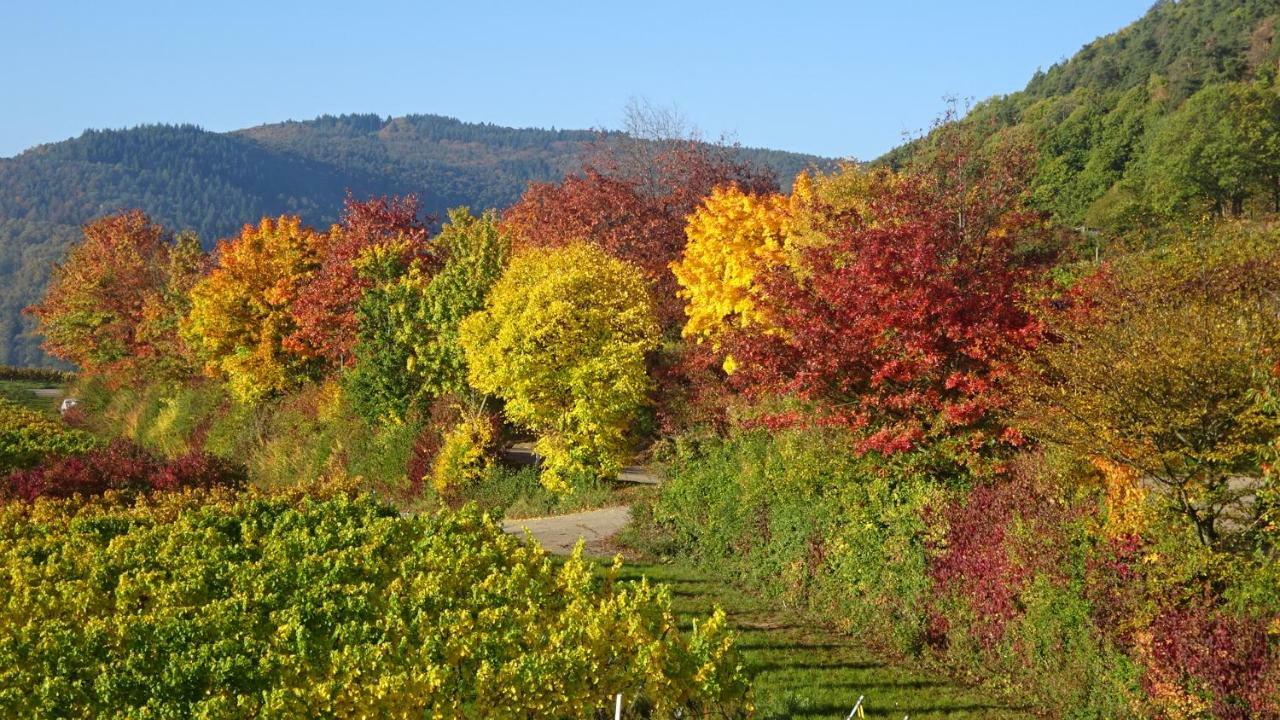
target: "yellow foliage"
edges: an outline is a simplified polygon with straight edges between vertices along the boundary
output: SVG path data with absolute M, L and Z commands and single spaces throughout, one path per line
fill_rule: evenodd
M 432 484 L 438 492 L 445 493 L 459 486 L 472 484 L 479 480 L 489 465 L 488 449 L 494 442 L 493 426 L 488 417 L 481 413 L 469 413 L 454 427 L 445 434 L 443 444 L 434 461 L 432 469 Z
M 295 329 L 290 310 L 300 288 L 318 267 L 318 252 L 322 237 L 294 216 L 262 219 L 258 225 L 246 225 L 238 237 L 219 243 L 217 267 L 191 289 L 191 309 L 181 326 L 182 335 L 210 375 L 225 377 L 234 396 L 243 401 L 252 401 L 289 388 L 307 375 L 308 360 L 283 348 L 281 341 Z
M 787 260 L 789 248 L 788 240 L 791 215 L 787 199 L 779 195 L 759 196 L 745 193 L 735 187 L 716 188 L 686 221 L 687 244 L 682 259 L 671 267 L 681 287 L 679 294 L 686 302 L 687 322 L 683 330 L 684 336 L 715 342 L 728 324 L 744 327 L 753 325 L 770 326 L 767 308 L 761 303 L 757 287 L 757 276 Z
M 805 272 L 799 251 L 828 244 L 831 220 L 851 215 L 870 226 L 885 220 L 876 218 L 872 200 L 892 188 L 898 176 L 886 169 L 867 171 L 849 162 L 833 173 L 802 173 L 795 178 L 790 196 L 748 194 L 735 187 L 718 188 L 686 219 L 687 244 L 682 257 L 671 269 L 681 287 L 678 295 L 685 300 L 688 319 L 682 334 L 716 346 L 726 329 L 753 327 L 764 332 L 773 332 L 770 310 L 757 285 L 762 274 L 783 265 L 802 278 Z M 736 367 L 729 359 L 725 364 Z
M 1134 468 L 1109 461 L 1100 457 L 1093 457 L 1090 462 L 1102 473 L 1107 499 L 1108 510 L 1105 528 L 1105 532 L 1108 537 L 1139 535 L 1146 529 L 1149 521 L 1147 502 L 1148 492 L 1141 482 L 1139 472 Z
M 643 271 L 590 245 L 577 243 L 554 249 L 531 249 L 517 255 L 489 294 L 485 309 L 467 317 L 460 326 L 459 338 L 469 370 L 468 380 L 475 389 L 503 398 L 508 418 L 540 435 L 535 448 L 543 458 L 542 483 L 556 492 L 569 492 L 571 475 L 589 474 L 604 478 L 616 475 L 627 453 L 628 430 L 647 401 L 650 384 L 644 357 L 658 346 L 659 331 Z
M 157 493 L 128 506 L 120 497 L 0 505 L 0 717 L 177 717 L 509 718 L 550 719 L 594 716 L 620 691 L 658 717 L 741 717 L 749 712 L 746 679 L 722 611 L 684 626 L 665 587 L 617 581 L 617 565 L 601 582 L 579 553 L 554 563 L 536 543 L 523 543 L 474 510 L 407 517 L 374 499 L 335 488 L 321 497 L 207 492 Z

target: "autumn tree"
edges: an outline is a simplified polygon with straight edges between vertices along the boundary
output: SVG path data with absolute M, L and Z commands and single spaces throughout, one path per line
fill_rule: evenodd
M 680 123 L 653 112 L 633 112 L 628 135 L 603 137 L 578 174 L 570 175 L 559 183 L 531 183 L 522 198 L 504 214 L 504 223 L 512 234 L 516 247 L 557 247 L 578 241 L 588 242 L 643 269 L 658 303 L 658 311 L 663 327 L 673 331 L 683 324 L 682 306 L 675 295 L 677 286 L 668 266 L 679 257 L 685 243 L 684 220 L 716 186 L 736 186 L 748 193 L 766 193 L 778 190 L 774 176 L 738 159 L 730 145 L 701 142 Z
M 464 207 L 449 212 L 449 220 L 434 241 L 431 262 L 404 251 L 405 240 L 367 250 L 354 264 L 368 288 L 357 305 L 357 342 L 354 352 L 356 361 L 347 382 L 358 409 L 371 418 L 403 418 L 414 404 L 466 390 L 466 365 L 458 340 L 458 327 L 464 317 L 482 308 L 489 289 L 501 274 L 510 253 L 510 240 L 500 229 L 496 213 L 490 211 L 477 218 Z
M 890 453 L 909 449 L 928 437 L 967 435 L 977 444 L 1000 432 L 996 411 L 1006 403 L 1001 388 L 1019 354 L 1036 345 L 1040 326 L 1027 308 L 1026 287 L 1032 280 L 1033 260 L 1019 251 L 1021 243 L 1037 244 L 1043 225 L 1038 216 L 1025 210 L 1025 184 L 1014 181 L 1031 166 L 1017 146 L 978 148 L 960 145 L 936 160 L 878 185 L 861 211 L 817 206 L 811 212 L 827 216 L 822 240 L 805 243 L 796 266 L 777 265 L 760 281 L 771 323 L 771 331 L 733 333 L 725 345 L 740 366 L 734 381 L 754 393 L 790 393 L 813 404 L 819 421 L 849 426 L 862 433 L 861 449 Z
M 1166 507 L 1187 522 L 1207 546 L 1224 544 L 1227 525 L 1237 530 L 1253 528 L 1252 510 L 1244 498 L 1256 494 L 1262 473 L 1259 460 L 1280 435 L 1280 421 L 1266 402 L 1280 344 L 1280 246 L 1272 233 L 1241 233 L 1219 228 L 1220 238 L 1195 237 L 1166 253 L 1127 260 L 1081 288 L 1085 310 L 1061 314 L 1053 320 L 1053 341 L 1034 355 L 1019 394 L 1022 425 L 1033 436 L 1111 465 L 1130 470 L 1137 480 L 1158 489 Z
M 657 347 L 659 331 L 642 271 L 588 244 L 578 243 L 559 248 L 529 250 L 516 255 L 492 290 L 483 310 L 464 320 L 459 332 L 472 387 L 502 399 L 509 419 L 539 435 L 535 448 L 543 458 L 542 482 L 557 493 L 571 491 L 573 476 L 615 477 L 627 453 L 630 427 L 647 401 L 650 384 L 645 355 Z
M 791 218 L 786 198 L 778 195 L 750 195 L 735 187 L 716 188 L 688 218 L 686 228 L 687 243 L 680 260 L 671 266 L 679 287 L 678 296 L 684 300 L 687 319 L 683 331 L 684 336 L 717 344 L 729 324 L 740 330 L 755 325 L 766 331 L 771 325 L 768 306 L 760 296 L 759 276 L 771 269 L 786 262 L 791 251 Z
M 415 262 L 429 262 L 428 234 L 416 196 L 380 197 L 359 201 L 348 195 L 341 221 L 320 238 L 319 265 L 313 277 L 299 288 L 293 311 L 296 328 L 285 340 L 285 347 L 290 351 L 304 356 L 321 358 L 332 367 L 342 367 L 351 364 L 357 336 L 357 303 L 369 286 L 370 280 L 357 271 L 356 260 L 370 248 L 398 241 L 397 246 Z
M 316 374 L 319 368 L 314 355 L 290 351 L 284 341 L 297 330 L 294 303 L 320 266 L 324 238 L 292 215 L 263 219 L 256 225 L 246 225 L 238 236 L 218 243 L 216 267 L 191 289 L 191 309 L 181 326 L 182 335 L 208 374 L 226 378 L 233 394 L 243 401 L 253 401 L 287 389 Z
M 135 380 L 144 373 L 175 364 L 182 353 L 172 334 L 171 319 L 180 313 L 185 289 L 203 269 L 203 255 L 195 238 L 184 234 L 176 246 L 170 233 L 139 210 L 134 210 L 100 218 L 84 226 L 84 241 L 72 248 L 63 262 L 55 266 L 45 298 L 29 310 L 38 320 L 48 353 L 73 363 L 85 372 L 124 382 Z
M 149 295 L 144 304 L 142 317 L 137 333 L 140 340 L 153 350 L 153 370 L 166 377 L 183 378 L 190 376 L 196 370 L 191 353 L 182 340 L 180 326 L 183 318 L 189 313 L 191 304 L 190 292 L 210 268 L 211 258 L 203 249 L 198 238 L 193 232 L 185 231 L 178 235 L 168 253 L 165 265 L 164 283 L 159 292 Z

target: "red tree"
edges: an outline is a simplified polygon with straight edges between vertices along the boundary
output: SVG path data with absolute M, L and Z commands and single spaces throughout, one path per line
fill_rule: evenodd
M 988 172 L 973 174 L 969 161 L 955 162 L 957 173 L 929 168 L 907 174 L 872 197 L 866 214 L 832 218 L 829 242 L 806 250 L 802 259 L 803 274 L 780 268 L 762 282 L 777 315 L 778 333 L 731 338 L 729 348 L 742 368 L 732 378 L 755 392 L 788 392 L 815 403 L 822 422 L 847 425 L 864 432 L 861 449 L 894 452 L 910 449 L 927 434 L 991 426 L 994 412 L 1005 404 L 999 389 L 1017 355 L 1035 345 L 1041 328 L 1025 305 L 1024 289 L 1031 278 L 1031 264 L 1016 248 L 1040 232 L 1040 218 L 1022 209 L 1020 184 L 1005 181 L 1009 162 L 1025 163 L 1016 155 L 996 161 Z
M 348 195 L 342 220 L 327 233 L 322 250 L 321 266 L 312 279 L 300 291 L 293 310 L 297 330 L 283 341 L 287 349 L 308 357 L 320 357 L 338 368 L 353 361 L 352 351 L 356 340 L 356 305 L 369 283 L 356 272 L 355 262 L 368 248 L 400 239 L 406 241 L 406 251 L 424 256 L 429 254 L 427 225 L 420 216 L 420 205 L 416 196 L 380 197 L 359 201 Z

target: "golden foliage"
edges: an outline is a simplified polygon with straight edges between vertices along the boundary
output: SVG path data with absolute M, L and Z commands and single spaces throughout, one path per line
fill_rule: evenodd
M 191 289 L 191 309 L 181 326 L 182 335 L 210 375 L 225 377 L 234 396 L 243 401 L 252 401 L 290 388 L 309 375 L 311 360 L 283 348 L 282 341 L 295 330 L 291 304 L 318 266 L 322 236 L 302 224 L 296 215 L 262 219 L 258 225 L 246 225 L 237 237 L 219 243 L 216 268 Z

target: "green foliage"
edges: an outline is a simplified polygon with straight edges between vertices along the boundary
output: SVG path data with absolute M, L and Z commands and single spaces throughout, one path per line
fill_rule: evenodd
M 1143 171 L 1151 201 L 1159 210 L 1172 211 L 1211 206 L 1216 214 L 1241 215 L 1247 198 L 1261 192 L 1271 201 L 1271 210 L 1280 211 L 1280 96 L 1274 88 L 1241 83 L 1209 86 L 1197 93 L 1157 127 L 1152 136 Z
M 71 454 L 88 451 L 98 445 L 97 440 L 91 435 L 83 431 L 69 428 L 50 416 L 18 405 L 0 397 L 0 473 L 6 473 L 14 469 L 33 465 L 49 454 Z
M 616 568 L 600 583 L 580 556 L 555 564 L 536 546 L 522 544 L 476 512 L 409 517 L 366 497 L 299 500 L 191 493 L 164 495 L 128 508 L 113 501 L 16 503 L 0 507 L 0 712 L 15 717 L 69 717 L 111 714 L 170 717 L 296 716 L 481 718 L 513 716 L 547 718 L 590 716 L 620 691 L 654 714 L 742 713 L 745 684 L 723 613 L 716 612 L 682 632 L 677 626 L 667 589 L 615 582 Z
M 678 443 L 660 497 L 647 514 L 650 531 L 665 536 L 665 550 L 694 556 L 710 566 L 722 567 L 787 604 L 816 610 L 836 620 L 840 629 L 880 648 L 904 653 L 919 647 L 924 609 L 920 603 L 928 584 L 925 572 L 926 525 L 920 515 L 923 508 L 941 494 L 911 471 L 889 473 L 848 451 L 854 441 L 846 433 L 792 430 L 776 434 L 746 433 L 728 439 Z
M 1025 518 L 1002 507 L 977 505 L 970 511 L 974 522 L 1000 542 L 990 548 L 997 566 L 977 563 L 975 572 L 1008 594 L 1016 611 L 993 644 L 977 642 L 983 625 L 963 597 L 972 592 L 981 611 L 992 612 L 992 599 L 972 586 L 983 581 L 966 577 L 957 595 L 938 582 L 937 562 L 952 546 L 944 508 L 967 504 L 967 491 L 955 488 L 958 478 L 937 482 L 944 459 L 921 452 L 891 461 L 849 453 L 853 439 L 844 431 L 795 430 L 771 433 L 739 433 L 725 439 L 679 440 L 666 466 L 667 478 L 656 501 L 634 510 L 641 526 L 629 533 L 642 547 L 696 559 L 701 565 L 724 572 L 782 606 L 812 613 L 865 647 L 919 659 L 1058 717 L 1132 717 L 1138 671 L 1132 661 L 1100 638 L 1093 606 L 1083 589 L 1091 538 L 1087 521 L 1045 526 L 1033 514 Z M 1036 552 L 1026 557 L 1012 553 L 1024 543 Z M 1026 573 L 1043 564 L 1048 569 L 1019 583 Z M 1061 499 L 1046 502 L 1051 508 L 1063 508 Z M 1045 553 L 1037 542 L 1052 546 Z
M 514 422 L 538 434 L 537 451 L 544 458 L 543 481 L 550 489 L 567 492 L 576 473 L 609 479 L 618 473 L 628 449 L 628 429 L 647 401 L 650 381 L 646 371 L 646 354 L 657 348 L 659 332 L 642 271 L 587 244 L 574 244 L 562 248 L 529 250 L 516 256 L 489 295 L 485 309 L 465 319 L 459 331 L 473 388 L 505 400 L 505 413 Z
M 450 210 L 450 219 L 434 242 L 443 264 L 432 276 L 420 263 L 404 267 L 383 253 L 372 253 L 361 261 L 362 272 L 374 283 L 358 304 L 356 364 L 346 381 L 357 406 L 368 418 L 402 418 L 415 406 L 421 407 L 437 397 L 466 390 L 466 366 L 458 340 L 458 326 L 464 317 L 482 308 L 490 287 L 500 276 L 510 252 L 510 240 L 499 230 L 496 214 L 490 211 L 477 219 L 466 207 Z
M 1278 207 L 1271 183 L 1247 182 L 1248 190 L 1241 198 L 1237 178 L 1252 174 L 1258 164 L 1272 165 L 1276 143 L 1274 103 L 1277 60 L 1280 48 L 1275 41 L 1280 5 L 1273 0 L 1250 0 L 1238 3 L 1215 0 L 1160 1 L 1132 25 L 1088 44 L 1070 59 L 1034 76 L 1023 91 L 979 102 L 958 124 L 984 141 L 997 138 L 1011 127 L 1034 139 L 1041 155 L 1032 185 L 1034 203 L 1064 225 L 1120 231 L 1194 217 L 1219 202 L 1223 211 L 1269 212 Z M 930 135 L 891 151 L 882 161 L 897 167 L 914 161 L 935 142 Z M 1252 207 L 1245 201 L 1256 196 L 1266 199 Z

